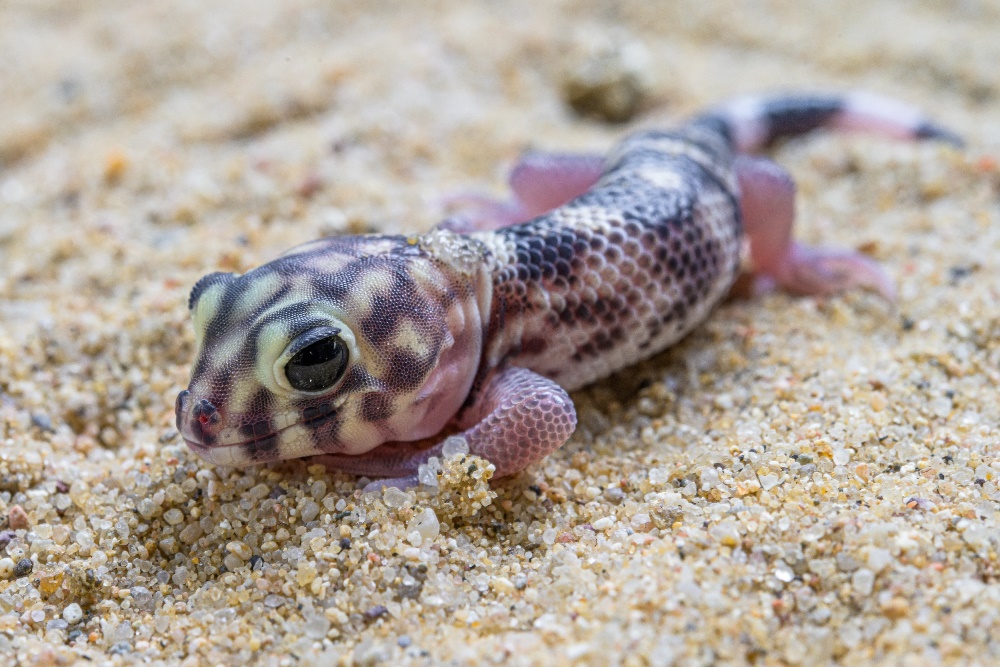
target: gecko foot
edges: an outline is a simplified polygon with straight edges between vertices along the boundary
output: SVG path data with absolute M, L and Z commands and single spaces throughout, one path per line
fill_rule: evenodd
M 466 429 L 460 433 L 467 444 L 469 453 L 485 458 L 495 466 L 497 478 L 517 473 L 553 452 L 569 438 L 576 426 L 576 412 L 570 397 L 558 384 L 530 370 L 517 367 L 509 367 L 496 371 L 480 387 L 472 404 L 460 417 L 459 426 Z M 419 466 L 433 456 L 441 458 L 447 439 L 429 448 L 409 443 L 390 443 L 358 456 L 333 454 L 315 457 L 318 462 L 346 472 L 387 478 L 368 485 L 365 490 L 378 490 L 387 486 L 414 486 Z
M 777 287 L 793 293 L 807 295 L 825 295 L 856 288 L 872 289 L 890 302 L 895 300 L 895 285 L 877 262 L 857 251 L 807 246 L 792 240 L 795 187 L 790 175 L 777 164 L 764 158 L 739 157 L 735 164 L 741 192 L 741 207 L 755 275 L 754 291 L 761 292 Z

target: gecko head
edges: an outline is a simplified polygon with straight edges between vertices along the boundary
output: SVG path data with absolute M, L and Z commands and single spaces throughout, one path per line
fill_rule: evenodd
M 306 246 L 241 276 L 218 272 L 204 277 L 193 287 L 188 304 L 194 323 L 197 352 L 189 387 L 178 395 L 176 405 L 177 427 L 191 449 L 211 463 L 237 466 L 326 453 L 360 454 L 390 440 L 409 440 L 425 436 L 434 402 L 429 400 L 442 354 L 454 341 L 444 323 L 444 305 L 421 285 L 410 257 L 388 253 L 362 252 L 347 240 L 329 239 Z

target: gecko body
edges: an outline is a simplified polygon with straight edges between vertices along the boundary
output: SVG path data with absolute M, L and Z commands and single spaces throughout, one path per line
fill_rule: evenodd
M 568 393 L 670 346 L 693 330 L 728 293 L 739 271 L 745 246 L 760 283 L 812 295 L 861 286 L 892 296 L 892 284 L 875 263 L 857 253 L 806 247 L 791 240 L 794 187 L 786 172 L 772 162 L 747 156 L 779 139 L 824 127 L 867 130 L 901 138 L 958 140 L 911 108 L 887 99 L 856 93 L 739 99 L 702 114 L 673 130 L 644 130 L 628 136 L 607 155 L 526 154 L 511 175 L 512 202 L 470 199 L 465 211 L 424 235 L 332 237 L 305 244 L 246 274 L 212 273 L 195 284 L 188 303 L 195 323 L 197 355 L 189 387 L 176 398 L 177 427 L 191 448 L 205 459 L 223 465 L 245 465 L 320 454 L 327 465 L 400 484 L 413 484 L 418 466 L 441 451 L 441 433 L 458 433 L 473 452 L 495 463 L 497 476 L 515 473 L 556 449 L 571 436 L 577 419 Z

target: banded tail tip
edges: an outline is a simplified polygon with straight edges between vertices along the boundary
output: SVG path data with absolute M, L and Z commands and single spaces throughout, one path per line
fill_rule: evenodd
M 728 125 L 735 146 L 740 153 L 753 153 L 769 147 L 779 140 L 804 134 L 819 129 L 855 131 L 899 139 L 924 140 L 938 140 L 961 148 L 965 143 L 958 134 L 932 121 L 918 108 L 892 98 L 864 91 L 854 91 L 843 93 L 819 94 L 803 93 L 740 97 L 718 106 L 714 113 Z

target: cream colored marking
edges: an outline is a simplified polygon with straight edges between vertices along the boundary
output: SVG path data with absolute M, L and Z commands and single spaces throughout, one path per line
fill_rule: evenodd
M 244 376 L 244 377 L 235 378 L 232 382 L 230 394 L 226 407 L 230 415 L 236 415 L 245 414 L 249 411 L 251 402 L 259 389 L 260 385 L 255 377 Z M 222 438 L 223 441 L 234 442 L 239 442 L 246 439 L 242 436 L 238 436 L 233 439 Z
M 667 156 L 685 156 L 702 164 L 711 165 L 715 163 L 714 159 L 700 147 L 682 139 L 676 138 L 640 138 L 624 142 L 618 151 L 609 157 L 609 164 L 615 164 L 632 153 L 639 150 L 651 150 Z M 609 173 L 609 175 L 619 175 L 618 169 Z M 604 180 L 603 177 L 597 184 L 598 188 Z
M 288 327 L 286 323 L 281 321 L 274 321 L 261 328 L 257 337 L 257 349 L 254 361 L 254 375 L 262 386 L 274 389 L 278 383 L 275 378 L 277 371 L 275 367 L 276 362 L 284 353 L 290 342 Z
M 461 274 L 467 277 L 481 270 L 485 247 L 472 236 L 462 235 L 441 229 L 436 229 L 420 237 L 418 242 L 428 253 L 436 257 Z
M 636 175 L 655 187 L 675 190 L 688 189 L 686 184 L 687 178 L 683 175 L 674 170 L 659 168 L 651 165 L 635 170 Z
M 303 266 L 313 269 L 321 273 L 333 274 L 340 271 L 357 258 L 341 253 L 332 253 L 328 252 L 317 254 L 303 261 Z
M 733 100 L 718 110 L 727 120 L 734 133 L 734 142 L 740 152 L 745 152 L 761 144 L 767 135 L 767 128 L 763 117 L 764 111 L 764 101 L 758 96 L 748 96 Z
M 225 287 L 223 284 L 216 283 L 203 290 L 195 304 L 192 315 L 196 336 L 196 349 L 200 350 L 208 326 L 218 313 Z
M 397 348 L 410 350 L 416 355 L 422 357 L 427 355 L 431 349 L 426 338 L 428 334 L 422 334 L 414 325 L 413 321 L 409 318 L 404 318 L 397 322 L 396 333 L 393 339 L 393 343 Z M 435 332 L 427 332 L 432 335 Z
M 357 320 L 364 320 L 374 309 L 373 295 L 386 291 L 389 285 L 389 281 L 384 271 L 374 270 L 363 271 L 359 279 L 357 285 L 350 290 L 348 297 L 351 305 L 348 309 Z
M 275 431 L 279 431 L 297 423 L 300 418 L 300 411 L 286 411 L 274 413 L 271 419 L 274 426 Z
M 219 339 L 212 347 L 211 352 L 208 356 L 208 373 L 212 374 L 216 373 L 230 364 L 240 351 L 247 337 L 237 328 L 223 338 Z
M 620 213 L 616 211 L 609 211 L 599 206 L 573 206 L 562 209 L 565 213 L 563 217 L 562 224 L 580 229 L 589 229 L 604 233 L 608 228 L 610 223 L 614 220 L 621 220 Z
M 230 309 L 230 319 L 242 321 L 248 319 L 250 315 L 271 297 L 280 290 L 285 281 L 278 273 L 269 272 L 259 276 L 254 276 L 250 287 Z
M 279 433 L 279 449 L 281 458 L 295 458 L 307 456 L 319 453 L 316 448 L 312 438 L 311 430 L 300 424 L 295 424 L 287 428 Z
M 215 465 L 235 467 L 244 467 L 252 462 L 242 447 L 236 446 L 225 447 L 224 446 L 203 449 L 198 452 L 207 460 Z
M 351 445 L 341 453 L 350 454 L 362 454 L 385 442 L 384 437 L 377 425 L 363 420 L 359 414 L 350 414 L 343 422 L 337 437 L 341 443 Z M 356 403 L 358 410 L 360 410 L 361 400 Z M 364 395 L 359 394 L 358 398 Z

